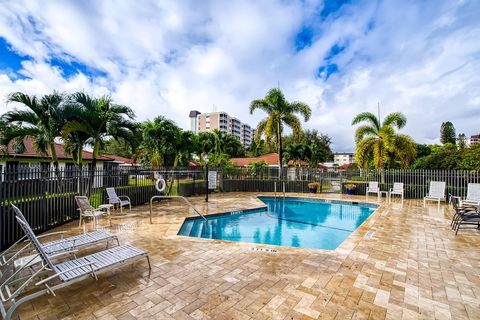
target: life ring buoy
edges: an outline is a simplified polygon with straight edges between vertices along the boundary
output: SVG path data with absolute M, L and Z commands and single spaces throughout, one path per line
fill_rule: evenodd
M 162 178 L 158 178 L 155 183 L 155 187 L 158 192 L 162 192 L 164 191 L 166 187 L 166 183 L 164 179 Z

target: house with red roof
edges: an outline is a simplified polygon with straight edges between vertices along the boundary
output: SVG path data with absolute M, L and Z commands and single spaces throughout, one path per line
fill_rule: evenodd
M 16 148 L 13 142 L 9 144 L 4 152 L 0 152 L 0 173 L 10 172 L 25 173 L 26 176 L 31 172 L 40 170 L 45 171 L 53 170 L 53 166 L 51 152 L 49 151 L 45 154 L 38 152 L 35 147 L 33 138 L 25 138 L 23 142 L 25 147 L 22 151 Z M 59 164 L 59 168 L 66 171 L 73 170 L 75 163 L 71 155 L 66 153 L 62 144 L 56 142 L 55 149 Z M 105 164 L 109 163 L 113 164 L 117 160 L 112 156 L 100 155 L 97 159 L 96 169 L 103 169 Z M 82 154 L 84 163 L 88 165 L 93 159 L 93 153 L 84 149 Z
M 269 167 L 278 167 L 278 153 L 269 153 L 258 157 L 231 158 L 230 161 L 234 163 L 238 167 L 246 167 L 251 164 L 264 161 Z M 291 160 L 287 163 L 289 167 L 308 167 L 309 163 L 305 161 L 301 160 Z

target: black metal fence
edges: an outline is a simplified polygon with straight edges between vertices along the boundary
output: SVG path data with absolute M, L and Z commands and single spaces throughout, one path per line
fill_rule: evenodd
M 77 195 L 87 195 L 91 203 L 94 207 L 108 202 L 105 189 L 109 187 L 115 187 L 117 194 L 129 196 L 133 206 L 148 203 L 152 196 L 158 194 L 155 188 L 155 180 L 160 174 L 167 182 L 166 194 L 188 196 L 205 194 L 207 189 L 207 176 L 203 168 L 162 168 L 158 169 L 135 167 L 107 167 L 91 172 L 87 166 L 82 169 L 62 169 L 58 172 L 52 171 L 33 170 L 18 172 L 0 167 L 0 252 L 21 237 L 22 233 L 15 222 L 9 204 L 15 204 L 20 208 L 36 232 L 43 232 L 78 218 L 78 212 L 73 198 Z M 446 193 L 466 197 L 468 183 L 480 183 L 480 172 L 431 170 L 408 170 L 362 171 L 358 170 L 340 171 L 328 171 L 320 169 L 302 168 L 284 168 L 280 175 L 278 168 L 265 168 L 253 171 L 246 168 L 238 168 L 233 170 L 223 171 L 217 170 L 218 174 L 217 192 L 230 192 L 234 191 L 247 192 L 309 192 L 308 183 L 319 182 L 319 192 L 329 192 L 346 193 L 346 184 L 355 185 L 355 194 L 364 195 L 369 181 L 379 181 L 381 190 L 387 191 L 396 182 L 404 182 L 406 198 L 421 198 L 428 192 L 429 181 L 445 181 L 447 188 Z
M 187 196 L 205 194 L 206 190 L 205 174 L 201 168 L 196 169 L 188 168 L 162 168 L 154 170 L 150 168 L 128 167 L 112 167 L 90 171 L 87 166 L 82 170 L 76 169 L 53 171 L 32 170 L 27 171 L 4 170 L 0 165 L 0 251 L 6 248 L 20 238 L 23 234 L 15 221 L 13 213 L 10 208 L 10 204 L 14 204 L 20 208 L 36 233 L 43 232 L 78 218 L 78 212 L 74 199 L 75 195 L 88 195 L 91 204 L 95 207 L 108 202 L 105 188 L 114 187 L 118 196 L 125 195 L 129 197 L 133 206 L 149 203 L 151 196 L 158 194 L 155 188 L 155 179 L 161 175 L 167 182 L 166 191 L 171 195 L 182 195 Z
M 278 168 L 265 168 L 254 171 L 244 168 L 238 168 L 223 173 L 221 181 L 222 191 L 244 191 L 271 192 L 276 191 L 282 193 L 285 187 L 285 192 L 309 192 L 308 183 L 313 182 L 318 182 L 319 186 L 318 192 L 329 192 L 346 193 L 345 185 L 354 185 L 354 194 L 364 195 L 369 181 L 378 181 L 381 191 L 387 191 L 393 187 L 394 182 L 404 182 L 405 194 L 406 198 L 422 199 L 428 191 L 430 181 L 446 181 L 446 194 L 450 194 L 465 197 L 467 193 L 468 183 L 480 183 L 480 172 L 476 171 L 446 170 L 411 170 L 405 169 L 383 170 L 355 170 L 339 171 L 311 168 L 284 168 L 280 175 Z

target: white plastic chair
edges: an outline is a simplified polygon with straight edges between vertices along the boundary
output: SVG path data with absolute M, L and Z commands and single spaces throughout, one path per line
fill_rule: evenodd
M 468 183 L 467 195 L 461 202 L 462 206 L 464 204 L 469 204 L 479 206 L 480 204 L 480 183 Z
M 116 193 L 115 188 L 111 187 L 110 188 L 106 188 L 107 196 L 109 203 L 113 205 L 114 207 L 118 205 L 120 208 L 121 213 L 123 213 L 123 207 L 125 206 L 129 206 L 129 211 L 131 211 L 131 201 L 129 197 L 127 196 L 118 196 Z M 121 199 L 123 198 L 124 200 Z
M 435 181 L 431 181 L 430 183 L 429 190 L 428 194 L 424 197 L 424 206 L 426 205 L 426 201 L 437 201 L 439 206 L 440 205 L 440 201 L 444 201 L 445 199 L 445 192 L 446 184 L 445 182 Z
M 82 219 L 86 217 L 91 218 L 93 219 L 94 227 L 96 227 L 97 223 L 97 218 L 100 217 L 106 213 L 106 212 L 102 210 L 97 208 L 98 209 L 95 208 L 90 204 L 89 199 L 85 196 L 75 196 L 75 200 L 79 208 L 80 213 L 79 218 L 79 225 L 80 227 L 82 223 Z
M 370 193 L 378 194 L 377 195 L 378 198 L 380 195 L 380 191 L 378 182 L 374 181 L 370 181 L 367 188 L 366 189 L 366 196 L 367 198 Z
M 395 182 L 393 185 L 393 186 L 389 191 L 389 199 L 391 199 L 392 195 L 397 195 L 401 196 L 402 201 L 404 198 L 404 184 L 399 182 Z

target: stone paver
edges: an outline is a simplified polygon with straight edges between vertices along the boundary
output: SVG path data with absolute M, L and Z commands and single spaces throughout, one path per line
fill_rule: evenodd
M 122 244 L 131 244 L 149 251 L 153 268 L 150 277 L 145 263 L 141 262 L 101 275 L 98 281 L 88 280 L 59 291 L 57 297 L 44 296 L 22 306 L 14 315 L 21 319 L 480 319 L 480 233 L 475 230 L 460 231 L 457 237 L 449 228 L 450 208 L 433 205 L 423 208 L 421 202 L 415 200 L 395 201 L 391 204 L 382 201 L 380 208 L 335 251 L 283 247 L 263 246 L 278 249 L 277 253 L 251 251 L 251 247 L 263 247 L 259 245 L 182 237 L 176 235 L 185 217 L 195 214 L 176 199 L 155 204 L 154 224 L 149 224 L 147 206 L 133 208 L 131 216 L 113 219 L 111 228 L 105 219 L 101 222 L 104 228 L 118 235 Z M 208 205 L 201 197 L 191 199 L 197 209 L 206 214 L 252 208 L 263 205 L 253 193 L 226 193 L 211 196 Z M 67 230 L 70 235 L 83 231 L 74 222 L 54 230 Z M 314 195 L 321 198 L 365 200 L 365 198 L 340 195 Z M 86 231 L 92 226 L 87 224 Z

